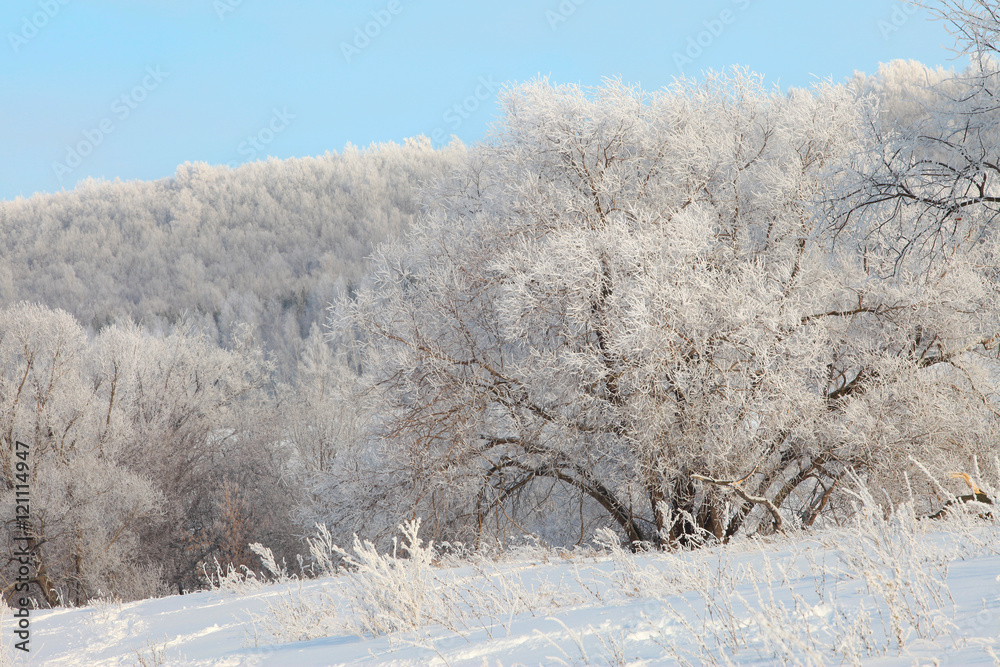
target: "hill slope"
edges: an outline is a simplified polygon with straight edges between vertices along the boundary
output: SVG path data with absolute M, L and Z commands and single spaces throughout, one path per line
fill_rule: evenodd
M 633 555 L 614 548 L 570 552 L 516 549 L 500 562 L 477 559 L 431 564 L 426 547 L 413 547 L 409 561 L 365 557 L 363 547 L 353 555 L 364 565 L 355 574 L 267 585 L 232 577 L 218 590 L 141 602 L 39 612 L 33 621 L 32 658 L 47 665 L 187 664 L 218 665 L 448 664 L 452 665 L 619 664 L 888 664 L 1000 665 L 1000 546 L 996 527 L 952 526 L 936 533 L 903 517 L 887 521 L 868 515 L 865 533 L 843 528 L 802 537 L 676 554 Z M 397 629 L 386 636 L 371 637 L 371 629 L 386 630 L 395 622 Z M 398 626 L 408 619 L 417 621 L 407 629 Z
M 171 178 L 152 182 L 87 181 L 74 191 L 0 202 L 0 307 L 27 300 L 68 311 L 94 330 L 119 319 L 141 320 L 153 328 L 174 323 L 185 312 L 199 315 L 203 328 L 225 346 L 238 324 L 249 324 L 287 373 L 313 323 L 322 321 L 325 307 L 334 296 L 364 275 L 365 259 L 374 245 L 405 229 L 421 209 L 419 187 L 449 172 L 466 151 L 460 143 L 436 151 L 420 139 L 310 158 L 254 162 L 237 168 L 186 163 Z

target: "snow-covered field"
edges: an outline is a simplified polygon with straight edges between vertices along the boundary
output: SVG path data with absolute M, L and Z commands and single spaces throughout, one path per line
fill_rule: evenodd
M 446 557 L 412 542 L 408 559 L 378 556 L 360 545 L 353 555 L 360 568 L 352 574 L 266 584 L 231 576 L 213 591 L 122 604 L 111 601 L 84 608 L 33 613 L 30 657 L 10 650 L 10 616 L 4 617 L 4 663 L 46 665 L 236 665 L 439 664 L 443 665 L 634 664 L 740 664 L 1000 665 L 1000 530 L 970 517 L 947 523 L 915 520 L 903 512 L 888 520 L 870 512 L 851 527 L 680 553 L 630 554 L 610 545 L 569 552 L 526 547 L 509 551 L 500 560 Z

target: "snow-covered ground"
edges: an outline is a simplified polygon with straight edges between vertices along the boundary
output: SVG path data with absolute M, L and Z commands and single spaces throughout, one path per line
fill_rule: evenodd
M 5 663 L 45 665 L 236 665 L 439 664 L 443 665 L 634 664 L 742 664 L 1000 665 L 1000 527 L 967 520 L 953 524 L 869 516 L 850 528 L 681 553 L 631 554 L 612 547 L 570 552 L 526 548 L 509 552 L 502 560 L 442 558 L 429 549 L 415 547 L 406 561 L 355 552 L 359 573 L 268 584 L 231 578 L 216 590 L 130 603 L 108 602 L 88 607 L 37 612 L 32 616 L 30 657 L 10 650 L 10 617 L 4 618 Z

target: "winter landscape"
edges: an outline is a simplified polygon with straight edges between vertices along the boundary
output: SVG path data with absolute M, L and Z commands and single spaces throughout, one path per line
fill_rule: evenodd
M 0 134 L 13 165 L 0 180 L 0 665 L 1000 665 L 1000 104 L 1000 8 L 991 0 L 860 3 L 836 17 L 784 8 L 781 21 L 847 21 L 881 43 L 845 50 L 847 74 L 780 82 L 756 68 L 778 45 L 747 51 L 753 25 L 777 27 L 775 11 L 744 0 L 693 7 L 621 8 L 591 0 L 436 13 L 399 0 L 345 8 L 241 2 L 32 0 L 6 10 L 12 76 L 25 92 L 6 95 L 12 121 Z M 293 65 L 322 68 L 308 54 L 324 19 L 358 26 L 326 44 L 339 99 L 382 70 L 404 89 L 415 38 L 442 67 L 465 67 L 467 93 L 421 131 L 403 134 L 434 94 L 416 92 L 409 102 L 358 99 L 329 111 L 357 136 L 341 143 L 307 111 L 318 79 L 295 79 Z M 78 58 L 81 68 L 139 53 L 181 56 L 176 38 L 226 52 L 240 43 L 246 60 L 141 67 L 140 83 L 85 117 L 54 115 L 51 96 L 91 93 L 45 89 L 52 54 Z M 661 45 L 657 63 L 629 59 L 628 36 L 593 63 L 568 43 L 622 22 L 646 22 L 631 41 Z M 300 105 L 272 104 L 259 129 L 232 143 L 217 137 L 249 92 L 262 100 L 257 75 Z M 232 75 L 230 93 L 205 97 L 196 128 L 163 133 L 211 85 L 213 67 Z M 468 27 L 475 18 L 482 44 L 427 44 L 426 22 Z M 517 68 L 499 80 L 464 57 L 518 51 Z M 51 133 L 59 149 L 38 173 L 31 158 Z M 662 86 L 634 84 L 636 73 L 661 70 Z M 921 49 L 925 29 L 935 30 L 943 55 Z M 653 16 L 676 24 L 658 41 Z M 102 30 L 127 40 L 93 42 Z

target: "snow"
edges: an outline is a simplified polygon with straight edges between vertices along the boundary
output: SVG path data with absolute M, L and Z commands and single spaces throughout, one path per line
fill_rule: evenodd
M 996 526 L 964 526 L 960 531 L 883 522 L 862 536 L 846 529 L 677 553 L 633 554 L 612 548 L 563 551 L 524 548 L 496 561 L 477 558 L 418 567 L 420 559 L 392 561 L 383 573 L 397 578 L 373 596 L 358 574 L 268 584 L 233 580 L 215 590 L 128 603 L 109 601 L 83 608 L 33 612 L 30 656 L 15 655 L 14 664 L 75 665 L 396 665 L 679 664 L 737 664 L 1000 665 L 1000 537 Z M 362 616 L 381 600 L 419 593 L 425 620 L 413 629 L 375 637 L 358 633 Z M 284 615 L 297 604 L 307 617 L 284 628 L 314 637 L 305 641 L 276 640 L 273 610 Z M 335 611 L 321 637 L 316 635 L 320 608 Z M 6 616 L 3 635 L 9 655 L 10 617 Z

